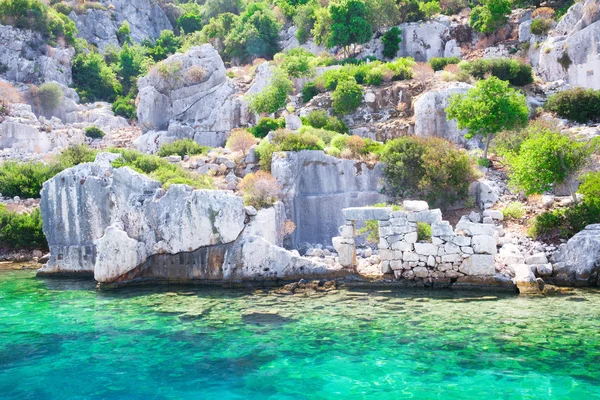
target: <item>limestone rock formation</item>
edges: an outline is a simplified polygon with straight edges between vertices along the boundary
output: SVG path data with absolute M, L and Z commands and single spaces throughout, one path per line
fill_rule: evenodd
M 553 257 L 553 271 L 552 275 L 548 280 L 552 283 L 569 286 L 600 286 L 600 224 L 589 225 L 574 236 L 565 244 L 561 245 Z
M 292 237 L 292 247 L 305 242 L 329 245 L 332 237 L 336 235 L 339 226 L 343 224 L 344 220 L 341 210 L 348 207 L 358 207 L 386 201 L 387 197 L 381 193 L 383 176 L 382 165 L 371 166 L 361 161 L 340 159 L 327 155 L 321 151 L 300 151 L 300 152 L 274 153 L 272 168 L 272 174 L 277 180 L 282 189 L 287 216 L 297 225 Z
M 464 94 L 473 86 L 463 83 L 454 83 L 444 88 L 426 92 L 417 98 L 414 104 L 414 117 L 415 121 L 414 132 L 415 136 L 428 137 L 441 137 L 465 147 L 470 148 L 476 148 L 480 146 L 480 138 L 475 138 L 467 140 L 464 136 L 468 131 L 458 129 L 456 120 L 448 120 L 445 109 L 448 105 L 449 98 L 454 94 Z
M 536 59 L 539 53 L 529 54 L 533 64 L 537 66 L 535 71 L 546 81 L 566 80 L 571 86 L 578 86 L 596 89 L 600 89 L 600 10 L 600 0 L 587 0 L 583 2 L 576 2 L 569 10 L 550 34 L 547 40 L 540 46 L 539 59 Z
M 117 34 L 119 28 L 124 21 L 129 22 L 131 33 L 131 39 L 138 43 L 147 38 L 154 39 L 158 38 L 162 30 L 173 30 L 173 26 L 157 0 L 101 0 L 96 7 L 89 7 L 82 13 L 73 12 L 68 16 L 74 21 L 79 32 L 78 36 L 97 46 L 100 50 L 104 50 L 108 45 L 119 45 Z
M 155 152 L 161 144 L 184 138 L 192 138 L 200 144 L 215 147 L 224 145 L 230 131 L 246 122 L 248 115 L 241 96 L 227 76 L 223 62 L 216 50 L 209 44 L 191 48 L 186 54 L 175 54 L 155 67 L 149 74 L 138 81 L 139 91 L 138 117 L 139 125 L 145 133 L 137 144 L 140 151 Z
M 11 81 L 18 82 L 32 82 L 39 83 L 55 81 L 68 86 L 72 83 L 71 68 L 71 61 L 76 52 L 73 48 L 53 47 L 46 45 L 41 35 L 28 30 L 24 30 L 8 26 L 0 25 L 0 69 L 5 71 L 1 74 Z
M 167 190 L 162 189 L 160 183 L 136 172 L 127 167 L 113 168 L 109 162 L 116 156 L 101 152 L 94 163 L 82 164 L 64 171 L 45 183 L 40 204 L 44 222 L 44 233 L 48 239 L 51 255 L 49 261 L 38 274 L 93 274 L 97 281 L 103 283 L 125 283 L 149 280 L 180 281 L 214 281 L 282 279 L 302 275 L 309 276 L 336 272 L 331 268 L 299 257 L 272 243 L 281 240 L 276 236 L 280 230 L 275 213 L 264 215 L 261 223 L 247 215 L 242 198 L 226 191 L 206 190 L 193 190 L 185 185 L 173 185 Z

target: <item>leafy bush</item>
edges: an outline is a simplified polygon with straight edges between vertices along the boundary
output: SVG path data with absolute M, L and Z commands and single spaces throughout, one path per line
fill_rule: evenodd
M 188 155 L 190 156 L 195 155 L 208 153 L 209 147 L 203 146 L 197 143 L 192 139 L 181 139 L 175 141 L 171 143 L 161 145 L 157 154 L 160 157 L 167 157 L 171 155 L 180 155 L 182 158 Z
M 187 34 L 201 30 L 203 26 L 202 21 L 202 17 L 199 15 L 192 12 L 187 12 L 179 17 L 177 21 L 177 25 L 181 31 Z
M 539 18 L 533 20 L 530 28 L 532 33 L 536 35 L 543 35 L 547 34 L 551 27 L 553 22 L 551 19 L 543 18 Z
M 474 178 L 474 172 L 470 159 L 465 151 L 458 149 L 451 143 L 445 140 L 437 138 L 424 139 L 415 137 L 402 137 L 386 142 L 381 154 L 381 160 L 384 164 L 384 172 L 387 192 L 391 195 L 401 197 L 423 197 L 433 205 L 444 207 L 452 204 L 467 197 L 469 184 Z
M 282 70 L 275 70 L 270 83 L 263 91 L 254 95 L 250 98 L 250 108 L 255 112 L 260 114 L 265 113 L 273 113 L 286 106 L 287 96 L 293 91 L 293 85 Z
M 432 1 L 424 2 L 419 2 L 419 7 L 425 16 L 426 19 L 430 19 L 434 16 L 441 13 L 442 10 L 440 6 L 439 2 L 438 2 L 434 0 L 430 0 Z
M 131 30 L 128 21 L 123 21 L 119 28 L 117 32 L 117 38 L 121 46 L 122 45 L 131 42 L 130 33 L 131 35 Z
M 335 113 L 342 115 L 349 113 L 356 110 L 362 102 L 363 92 L 362 88 L 358 85 L 354 79 L 349 79 L 338 84 L 335 90 L 332 94 L 332 106 Z
M 593 173 L 587 173 L 582 177 L 582 181 L 583 181 L 579 187 L 578 192 L 582 194 L 589 199 L 596 199 L 600 200 L 600 172 Z
M 541 121 L 532 121 L 526 128 L 516 131 L 503 131 L 496 135 L 493 145 L 493 152 L 504 157 L 519 152 L 522 144 L 526 139 L 535 134 L 554 132 L 551 126 Z
M 338 118 L 334 116 L 327 116 L 326 111 L 322 110 L 317 110 L 309 112 L 305 117 L 301 117 L 303 124 L 308 125 L 315 128 L 321 128 L 326 130 L 333 131 L 341 133 L 348 133 L 348 128 L 345 123 Z
M 94 125 L 90 125 L 92 126 L 88 126 L 85 130 L 85 136 L 86 136 L 93 139 L 100 139 L 104 137 L 105 133 L 98 127 Z
M 56 157 L 55 161 L 58 165 L 59 172 L 60 171 L 83 163 L 94 162 L 97 152 L 83 144 L 78 145 L 73 145 L 64 150 Z
M 18 249 L 48 249 L 47 242 L 42 230 L 42 218 L 39 207 L 35 209 L 29 214 L 25 213 L 21 214 L 7 211 L 4 205 L 0 204 L 0 243 L 11 248 Z
M 255 126 L 248 129 L 255 137 L 259 138 L 263 138 L 269 134 L 269 133 L 285 127 L 285 119 L 281 118 L 275 119 L 268 117 L 262 117 Z
M 427 223 L 423 222 L 417 222 L 417 240 L 420 242 L 424 242 L 431 241 L 432 237 L 432 232 L 431 225 Z
M 533 82 L 533 77 L 531 65 L 507 58 L 500 58 L 496 59 L 480 59 L 470 62 L 463 62 L 458 65 L 461 69 L 477 79 L 484 79 L 490 74 L 500 79 L 508 81 L 513 85 L 518 86 L 523 86 Z
M 38 91 L 38 96 L 41 105 L 44 110 L 51 112 L 55 110 L 60 104 L 63 98 L 63 92 L 61 87 L 58 83 L 52 82 L 48 82 L 50 83 L 45 83 L 39 86 Z
M 589 224 L 600 223 L 600 200 L 594 198 L 590 198 L 565 209 L 560 209 L 544 212 L 535 217 L 531 227 L 528 231 L 529 235 L 538 240 L 548 240 L 558 238 L 568 239 L 585 228 Z
M 151 56 L 154 61 L 158 62 L 165 59 L 170 55 L 175 54 L 182 44 L 182 38 L 175 36 L 174 32 L 170 30 L 162 30 L 157 40 L 153 43 L 149 41 L 141 42 L 147 50 L 148 55 Z
M 231 131 L 230 136 L 227 141 L 226 146 L 229 149 L 235 152 L 241 151 L 244 155 L 248 154 L 250 148 L 256 144 L 256 139 L 254 135 L 248 131 L 244 129 L 235 129 Z
M 508 16 L 511 11 L 511 4 L 510 0 L 483 0 L 480 5 L 476 6 L 471 12 L 470 17 L 470 25 L 477 31 L 483 33 L 492 33 L 508 21 Z
M 308 134 L 313 135 L 317 137 L 322 140 L 325 145 L 329 145 L 334 137 L 340 135 L 339 133 L 332 131 L 320 128 L 315 128 L 311 126 L 302 126 L 298 131 L 298 133 L 303 134 Z
M 419 0 L 402 0 L 398 2 L 400 7 L 400 20 L 403 22 L 416 22 L 421 21 L 425 18 L 425 14 L 419 6 Z
M 314 82 L 309 82 L 305 83 L 302 89 L 302 99 L 303 103 L 305 103 L 309 102 L 313 98 L 320 93 L 320 91 L 317 87 Z
M 91 52 L 87 54 L 83 53 L 78 54 L 73 60 L 72 71 L 73 82 L 78 93 L 84 102 L 104 101 L 113 102 L 118 94 L 121 93 L 122 87 L 118 81 L 115 73 L 106 63 L 104 59 L 100 54 Z
M 131 120 L 135 119 L 137 117 L 137 113 L 135 104 L 135 100 L 128 97 L 118 96 L 116 100 L 112 105 L 112 110 L 115 114 Z
M 6 161 L 0 165 L 0 192 L 5 196 L 11 197 L 18 196 L 22 198 L 39 198 L 43 183 L 61 171 L 56 165 L 50 165 L 39 162 L 24 162 Z
M 526 210 L 524 204 L 520 202 L 516 201 L 508 204 L 502 211 L 505 218 L 517 220 L 522 218 L 525 216 Z
M 586 89 L 578 87 L 577 88 L 566 90 L 553 95 L 549 98 L 545 105 L 545 109 L 551 111 L 555 112 L 562 117 L 574 121 L 582 123 L 592 120 L 600 120 L 600 90 Z
M 383 53 L 384 58 L 394 58 L 399 50 L 399 45 L 402 41 L 401 37 L 402 31 L 394 26 L 385 33 L 382 38 L 382 42 L 384 46 Z
M 510 154 L 507 158 L 510 167 L 509 176 L 512 185 L 523 190 L 526 195 L 540 194 L 551 189 L 553 185 L 563 183 L 569 175 L 576 172 L 585 164 L 592 149 L 584 143 L 577 142 L 569 137 L 558 132 L 549 131 L 534 134 L 527 138 L 521 145 L 518 153 Z
M 274 133 L 271 143 L 264 139 L 261 142 L 256 149 L 257 154 L 259 157 L 259 165 L 262 170 L 270 171 L 271 167 L 272 155 L 274 152 L 285 151 L 318 150 L 323 150 L 325 147 L 325 143 L 318 137 L 307 132 L 301 133 L 295 133 L 283 130 L 281 130 Z
M 277 201 L 278 201 L 281 189 L 276 180 L 270 173 L 263 171 L 257 171 L 259 172 L 247 174 L 240 183 L 239 187 L 243 194 L 245 205 L 252 206 L 258 209 L 270 207 Z
M 276 62 L 278 62 L 280 68 L 287 73 L 289 77 L 297 78 L 313 76 L 315 72 L 314 63 L 315 56 L 308 51 L 302 48 L 295 48 L 283 53 L 278 53 L 275 58 Z
M 429 61 L 430 66 L 432 67 L 434 71 L 438 71 L 442 70 L 448 65 L 454 64 L 458 64 L 461 61 L 459 57 L 453 56 L 455 57 L 432 57 Z
M 296 37 L 301 44 L 305 43 L 308 39 L 314 26 L 316 20 L 316 16 L 315 12 L 318 7 L 316 3 L 310 2 L 306 4 L 301 4 L 296 8 L 294 17 L 293 18 L 294 25 L 297 26 Z

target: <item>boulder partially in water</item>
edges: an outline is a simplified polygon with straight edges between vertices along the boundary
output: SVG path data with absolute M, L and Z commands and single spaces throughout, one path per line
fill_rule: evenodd
M 168 190 L 162 189 L 160 183 L 127 167 L 115 168 L 109 163 L 112 157 L 100 153 L 96 162 L 82 164 L 64 171 L 45 183 L 42 193 L 41 206 L 45 234 L 48 239 L 51 254 L 49 262 L 39 271 L 39 275 L 66 274 L 93 275 L 100 283 L 125 283 L 141 281 L 207 281 L 275 280 L 290 277 L 329 274 L 333 269 L 300 257 L 276 245 L 281 243 L 282 206 L 272 212 L 263 210 L 254 216 L 247 215 L 242 198 L 228 191 L 208 190 L 194 190 L 186 185 L 171 185 Z
M 573 236 L 567 243 L 560 246 L 558 250 L 553 256 L 553 269 L 552 276 L 548 278 L 544 278 L 555 284 L 569 286 L 600 286 L 600 224 L 588 225 L 583 231 L 582 231 Z

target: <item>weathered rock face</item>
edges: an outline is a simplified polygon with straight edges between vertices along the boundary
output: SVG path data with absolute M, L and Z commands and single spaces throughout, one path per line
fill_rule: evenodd
M 194 190 L 185 185 L 172 185 L 166 192 L 157 182 L 126 167 L 114 168 L 109 163 L 115 158 L 114 154 L 100 153 L 94 163 L 83 164 L 64 171 L 44 184 L 41 203 L 45 234 L 48 239 L 51 255 L 49 262 L 40 270 L 39 274 L 93 274 L 96 280 L 102 283 L 124 283 L 148 280 L 181 281 L 280 279 L 303 273 L 307 276 L 331 273 L 332 269 L 295 256 L 271 242 L 280 240 L 271 230 L 279 232 L 276 213 L 264 215 L 260 221 L 250 218 L 249 229 L 245 232 L 247 215 L 242 199 L 226 191 Z
M 364 162 L 340 159 L 326 155 L 321 151 L 302 151 L 273 154 L 272 173 L 282 188 L 287 216 L 297 225 L 292 237 L 292 246 L 307 242 L 329 245 L 338 228 L 344 221 L 341 209 L 348 207 L 358 207 L 386 201 L 387 197 L 381 193 L 383 174 L 381 165 L 369 166 Z
M 19 82 L 32 82 L 39 83 L 55 81 L 68 86 L 72 83 L 71 68 L 71 61 L 75 53 L 74 48 L 55 48 L 48 46 L 40 35 L 31 31 L 18 29 L 11 26 L 0 25 L 0 66 L 3 76 L 10 81 Z
M 172 30 L 173 28 L 167 16 L 156 0 L 101 0 L 99 4 L 102 8 L 90 8 L 80 15 L 73 11 L 69 17 L 74 20 L 79 31 L 78 36 L 97 46 L 100 50 L 104 50 L 108 45 L 119 45 L 117 34 L 119 28 L 124 21 L 129 22 L 132 40 L 138 43 L 147 38 L 154 39 L 158 38 L 162 30 Z
M 547 278 L 549 282 L 560 285 L 571 286 L 600 286 L 600 224 L 588 225 L 585 229 L 574 236 L 565 244 L 561 245 L 553 258 L 553 272 L 551 277 Z
M 397 26 L 402 32 L 402 37 L 396 57 L 412 57 L 417 61 L 427 61 L 433 57 L 438 57 L 461 56 L 461 50 L 456 40 L 451 37 L 451 27 L 449 21 L 442 19 L 436 21 L 405 23 Z M 373 55 L 379 59 L 383 59 L 383 45 L 381 37 L 375 37 L 368 43 L 364 45 L 365 49 L 358 57 L 361 58 L 366 56 Z
M 537 66 L 535 71 L 546 81 L 556 81 L 562 79 L 566 81 L 572 86 L 578 86 L 600 90 L 600 14 L 598 10 L 600 6 L 600 0 L 587 0 L 583 2 L 579 2 L 573 5 L 551 33 L 546 41 L 540 46 L 539 59 L 537 52 L 529 55 L 533 64 Z
M 207 44 L 190 49 L 186 54 L 176 54 L 161 63 L 162 67 L 153 69 L 149 75 L 139 79 L 138 83 L 139 89 L 138 120 L 140 126 L 145 133 L 137 144 L 141 151 L 155 152 L 160 145 L 177 139 L 190 138 L 203 145 L 215 147 L 224 145 L 229 131 L 246 123 L 249 116 L 243 104 L 241 96 L 226 75 L 224 65 L 219 55 L 211 45 Z
M 480 139 L 476 138 L 468 140 L 464 136 L 468 131 L 458 129 L 456 120 L 448 120 L 445 109 L 451 96 L 458 93 L 463 94 L 467 92 L 473 86 L 463 83 L 455 83 L 445 88 L 426 92 L 417 98 L 414 104 L 414 118 L 415 122 L 414 131 L 414 135 L 422 137 L 441 137 L 465 147 L 470 148 L 476 148 L 480 146 Z

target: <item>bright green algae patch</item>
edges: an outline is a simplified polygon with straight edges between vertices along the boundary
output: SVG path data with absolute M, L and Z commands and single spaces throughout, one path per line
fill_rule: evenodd
M 368 291 L 347 290 L 309 297 L 266 294 L 200 287 L 142 288 L 104 292 L 94 290 L 93 282 L 36 279 L 31 271 L 0 271 L 0 397 L 4 399 L 362 399 L 497 399 L 600 399 L 600 290 L 578 290 L 574 296 L 538 298 L 443 291 L 372 290 Z

